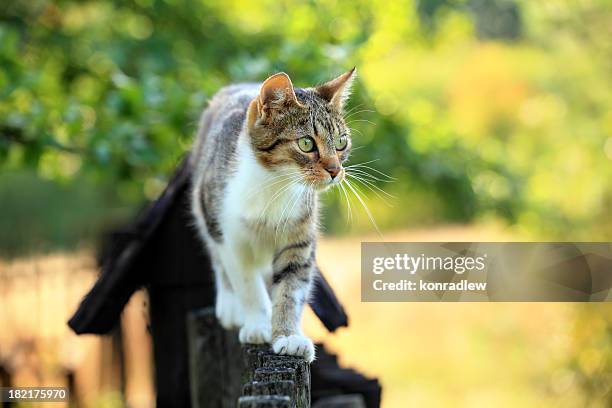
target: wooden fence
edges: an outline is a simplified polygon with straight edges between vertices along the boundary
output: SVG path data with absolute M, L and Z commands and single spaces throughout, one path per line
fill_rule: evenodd
M 189 313 L 187 320 L 187 330 L 189 347 L 191 403 L 193 408 L 265 408 L 307 408 L 311 406 L 311 385 L 310 366 L 303 358 L 291 356 L 281 356 L 272 353 L 268 345 L 259 346 L 253 345 L 244 346 L 239 343 L 237 331 L 226 331 L 218 323 L 212 306 Z M 365 402 L 361 394 L 336 394 L 319 398 L 312 408 L 366 408 Z
M 309 364 L 302 358 L 291 356 L 282 356 L 271 353 L 268 346 L 243 346 L 239 343 L 237 332 L 224 330 L 218 323 L 214 314 L 214 308 L 206 308 L 192 313 L 188 317 L 188 330 L 192 403 L 193 408 L 222 407 L 258 408 L 263 407 L 290 407 L 303 408 L 310 407 L 310 377 Z

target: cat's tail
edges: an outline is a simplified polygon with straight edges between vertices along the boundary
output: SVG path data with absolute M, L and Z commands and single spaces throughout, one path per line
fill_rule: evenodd
M 336 296 L 333 290 L 322 273 L 318 265 L 316 265 L 313 275 L 313 289 L 309 301 L 310 306 L 319 319 L 330 332 L 333 332 L 340 327 L 348 327 L 348 317 L 343 307 Z

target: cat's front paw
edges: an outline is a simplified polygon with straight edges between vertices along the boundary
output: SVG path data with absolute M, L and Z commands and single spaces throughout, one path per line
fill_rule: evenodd
M 268 343 L 271 341 L 271 325 L 269 319 L 261 319 L 259 320 L 251 321 L 247 321 L 244 326 L 240 330 L 239 335 L 239 339 L 241 343 L 259 344 Z
M 313 343 L 309 338 L 302 335 L 291 335 L 289 336 L 280 336 L 274 339 L 272 346 L 274 353 L 282 355 L 287 355 L 302 356 L 309 364 L 315 359 L 315 349 Z
M 243 325 L 242 312 L 242 307 L 239 302 L 237 297 L 233 294 L 229 292 L 219 292 L 217 295 L 215 310 L 217 319 L 218 319 L 222 327 L 229 330 L 241 327 Z

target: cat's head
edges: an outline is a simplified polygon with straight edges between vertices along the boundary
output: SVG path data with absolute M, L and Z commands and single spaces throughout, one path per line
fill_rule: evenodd
M 348 158 L 352 145 L 350 131 L 343 117 L 343 106 L 350 92 L 351 84 L 356 74 L 355 68 L 342 75 L 317 87 L 303 89 L 294 88 L 288 74 L 278 73 L 268 78 L 262 85 L 259 95 L 250 104 L 247 124 L 250 141 L 257 159 L 262 165 L 270 170 L 294 174 L 307 186 L 320 190 L 341 182 L 345 176 L 343 164 Z

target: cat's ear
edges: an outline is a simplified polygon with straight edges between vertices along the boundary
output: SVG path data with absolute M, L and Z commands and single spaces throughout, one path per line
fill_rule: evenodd
M 290 106 L 302 106 L 297 99 L 291 80 L 287 74 L 283 72 L 272 75 L 263 82 L 258 99 L 258 105 L 260 113 L 263 117 L 265 117 L 275 110 Z
M 325 83 L 315 88 L 317 93 L 331 105 L 338 110 L 342 110 L 343 107 L 350 94 L 352 84 L 356 75 L 356 66 L 353 69 L 332 80 Z

